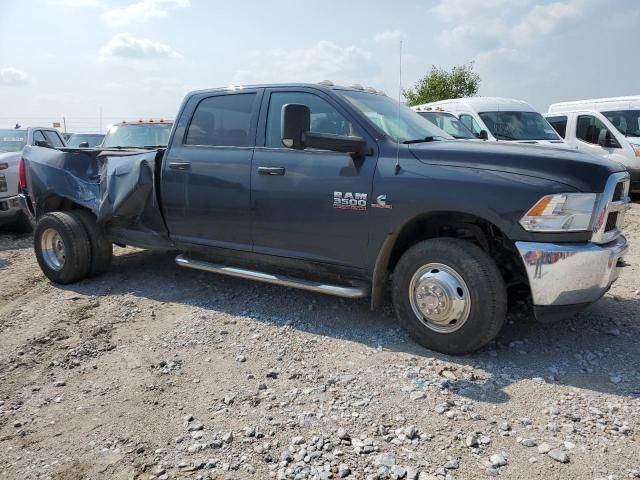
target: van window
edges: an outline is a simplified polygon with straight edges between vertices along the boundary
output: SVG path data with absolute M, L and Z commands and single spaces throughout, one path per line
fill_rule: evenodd
M 281 137 L 281 114 L 283 106 L 289 104 L 299 104 L 306 105 L 310 110 L 310 130 L 315 133 L 329 134 L 350 136 L 354 135 L 352 124 L 332 106 L 328 102 L 314 94 L 303 92 L 273 92 L 270 98 L 266 131 L 266 147 L 273 148 L 284 148 Z
M 253 145 L 253 140 L 250 136 L 252 114 L 256 97 L 255 93 L 220 95 L 206 98 L 199 103 L 194 113 L 186 135 L 185 145 L 214 146 L 223 146 L 244 147 Z
M 540 113 L 528 111 L 490 111 L 478 113 L 481 119 L 496 139 L 501 140 L 521 141 L 526 140 L 558 140 L 559 138 L 556 132 L 542 116 Z
M 613 125 L 620 133 L 628 137 L 640 137 L 640 110 L 622 110 L 618 111 L 601 112 Z
M 567 116 L 555 116 L 553 117 L 546 117 L 546 119 L 560 136 L 563 138 L 566 138 Z
M 476 135 L 477 135 L 481 132 L 481 128 L 475 119 L 471 115 L 467 114 L 462 114 L 458 117 L 464 126 Z
M 607 131 L 606 127 L 600 120 L 593 116 L 589 115 L 579 115 L 577 119 L 576 132 L 576 138 L 584 141 L 588 143 L 597 145 L 601 131 L 603 130 Z

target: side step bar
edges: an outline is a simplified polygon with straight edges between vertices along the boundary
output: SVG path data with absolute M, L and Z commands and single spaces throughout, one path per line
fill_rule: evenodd
M 181 254 L 176 257 L 175 261 L 179 266 L 253 280 L 269 283 L 282 286 L 296 288 L 316 292 L 347 298 L 362 298 L 367 297 L 369 293 L 367 289 L 363 287 L 347 287 L 322 283 L 280 275 L 275 275 L 257 271 L 227 266 L 195 259 L 188 258 Z

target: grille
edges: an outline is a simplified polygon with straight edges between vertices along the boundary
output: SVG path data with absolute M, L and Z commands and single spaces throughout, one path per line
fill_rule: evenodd
M 6 192 L 7 190 L 8 189 L 5 175 L 1 174 L 0 175 L 0 192 Z
M 621 235 L 622 226 L 624 222 L 625 213 L 628 208 L 629 199 L 628 192 L 630 182 L 628 173 L 617 173 L 611 175 L 606 184 L 604 191 L 601 195 L 595 214 L 595 218 L 599 220 L 596 225 L 592 237 L 592 241 L 596 243 L 603 244 L 613 241 Z
M 611 212 L 608 217 L 605 228 L 605 232 L 609 232 L 614 230 L 617 226 L 618 218 L 618 212 Z
M 623 199 L 624 197 L 625 184 L 624 182 L 620 182 L 616 185 L 613 197 L 613 201 L 619 201 Z

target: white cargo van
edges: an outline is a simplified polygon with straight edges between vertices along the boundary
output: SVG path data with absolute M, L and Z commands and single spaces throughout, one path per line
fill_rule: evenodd
M 634 96 L 607 98 L 557 103 L 550 106 L 549 111 L 545 116 L 547 120 L 567 143 L 576 146 L 579 150 L 620 162 L 627 168 L 631 176 L 631 191 L 640 193 L 640 95 Z
M 473 132 L 477 137 L 492 141 L 504 141 L 543 145 L 564 148 L 570 148 L 560 137 L 539 112 L 526 102 L 514 99 L 495 97 L 467 97 L 456 99 L 446 100 L 419 105 L 411 107 L 418 112 L 429 111 L 444 111 L 456 115 L 463 125 Z

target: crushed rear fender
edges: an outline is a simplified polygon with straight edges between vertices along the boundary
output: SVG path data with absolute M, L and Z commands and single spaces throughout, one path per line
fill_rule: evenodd
M 61 197 L 92 211 L 97 216 L 97 222 L 119 242 L 148 247 L 171 247 L 158 199 L 155 180 L 156 163 L 161 161 L 162 151 L 116 151 L 64 149 L 60 150 L 27 146 L 23 153 L 27 169 L 28 189 L 37 217 L 51 210 L 53 205 L 58 205 Z

